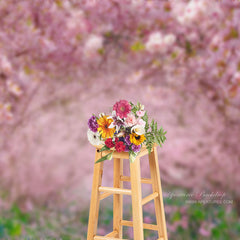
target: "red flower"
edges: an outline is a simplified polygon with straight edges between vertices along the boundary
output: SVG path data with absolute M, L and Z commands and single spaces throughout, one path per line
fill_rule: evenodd
M 120 118 L 124 118 L 124 117 L 126 118 L 128 113 L 131 111 L 131 106 L 128 101 L 124 100 L 120 100 L 118 103 L 117 101 L 113 107 L 113 111 L 114 110 L 116 111 L 116 115 L 120 117 Z
M 115 143 L 115 147 L 117 152 L 123 152 L 125 150 L 125 146 L 123 142 L 121 141 L 119 141 Z
M 114 146 L 114 144 L 111 138 L 109 138 L 105 140 L 105 145 L 109 148 L 115 147 Z

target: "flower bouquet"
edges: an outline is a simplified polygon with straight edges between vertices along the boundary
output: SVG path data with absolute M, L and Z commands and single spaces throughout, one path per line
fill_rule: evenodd
M 111 152 L 99 159 L 96 163 L 106 160 L 111 160 L 114 151 L 121 152 L 129 152 L 129 156 L 130 162 L 134 161 L 141 149 L 144 144 L 150 153 L 155 142 L 156 143 L 161 146 L 166 139 L 165 132 L 162 128 L 158 129 L 157 123 L 153 120 L 149 124 L 148 115 L 143 106 L 138 102 L 136 105 L 131 102 L 124 100 L 120 100 L 114 104 L 113 109 L 111 115 L 107 115 L 103 113 L 99 114 L 99 116 L 93 115 L 91 117 L 88 121 L 89 128 L 87 133 L 89 142 L 95 146 L 102 146 L 100 152 L 107 150 Z

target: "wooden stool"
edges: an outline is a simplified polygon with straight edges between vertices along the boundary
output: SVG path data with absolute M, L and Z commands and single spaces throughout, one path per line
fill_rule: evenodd
M 123 159 L 128 159 L 130 155 L 126 152 L 119 153 L 115 151 L 113 154 L 114 168 L 114 180 L 113 187 L 105 187 L 101 186 L 103 170 L 103 162 L 100 162 L 94 165 L 94 169 L 89 217 L 87 240 L 109 240 L 122 239 L 122 226 L 126 226 L 133 227 L 134 233 L 134 240 L 144 240 L 143 229 L 148 229 L 158 231 L 158 240 L 167 240 L 167 234 L 164 209 L 160 177 L 157 153 L 156 144 L 152 150 L 151 154 L 149 155 L 149 162 L 151 175 L 151 179 L 141 178 L 140 163 L 140 157 L 148 154 L 146 147 L 142 147 L 141 151 L 133 163 L 129 162 L 130 166 L 130 177 L 126 176 L 123 176 Z M 105 236 L 96 236 L 97 231 L 98 216 L 100 200 L 104 199 L 113 194 L 113 231 Z M 143 223 L 143 215 L 142 206 L 154 199 L 156 218 L 157 225 Z M 132 196 L 132 215 L 133 221 L 122 220 L 123 204 L 123 194 L 130 195 Z M 142 194 L 141 183 L 152 184 L 153 193 L 142 199 Z M 100 152 L 96 149 L 95 161 L 96 161 L 103 156 L 109 153 L 109 151 Z M 131 189 L 123 189 L 123 181 L 131 181 Z

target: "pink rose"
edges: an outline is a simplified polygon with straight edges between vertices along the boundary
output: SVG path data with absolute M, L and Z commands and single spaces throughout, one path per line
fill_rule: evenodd
M 142 126 L 145 127 L 146 123 L 143 119 L 142 120 L 141 118 L 137 120 L 137 124 Z
M 140 110 L 136 112 L 137 116 L 142 117 L 144 116 L 145 112 L 145 111 Z
M 127 116 L 127 117 L 125 121 L 125 122 L 127 126 L 131 126 L 137 123 L 136 119 L 133 113 L 129 113 Z

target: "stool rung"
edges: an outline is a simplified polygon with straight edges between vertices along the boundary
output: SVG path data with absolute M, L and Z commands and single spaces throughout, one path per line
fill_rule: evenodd
M 142 205 L 143 205 L 156 198 L 156 196 L 157 198 L 159 194 L 156 192 L 153 193 L 142 199 Z
M 104 236 L 105 237 L 114 237 L 119 233 L 115 230 L 111 232 Z
M 95 235 L 94 240 L 126 240 L 128 239 L 116 238 L 102 236 L 96 236 Z
M 104 192 L 114 194 L 122 194 L 131 195 L 132 193 L 133 192 L 129 189 L 116 188 L 110 187 L 99 187 L 99 191 L 102 192 Z
M 102 200 L 112 195 L 112 193 L 106 193 L 108 192 L 100 194 L 100 200 Z
M 152 180 L 148 178 L 141 178 L 141 183 L 150 184 L 152 184 Z M 126 176 L 121 176 L 120 179 L 121 181 L 125 181 L 130 182 L 131 181 L 130 177 Z
M 151 230 L 158 231 L 158 226 L 153 224 L 151 224 L 143 223 L 143 228 L 146 229 Z M 132 221 L 122 220 L 121 219 L 120 224 L 123 226 L 133 227 L 133 223 Z M 159 239 L 161 240 L 161 238 Z

